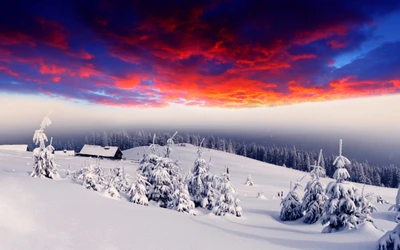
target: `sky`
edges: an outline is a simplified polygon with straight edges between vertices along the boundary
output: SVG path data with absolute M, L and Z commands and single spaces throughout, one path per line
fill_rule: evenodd
M 123 126 L 128 127 L 164 127 L 201 128 L 213 131 L 234 131 L 246 134 L 273 133 L 299 134 L 313 131 L 338 135 L 347 133 L 393 139 L 399 119 L 398 112 L 400 101 L 400 0 L 277 1 L 215 0 L 193 1 L 133 1 L 89 0 L 31 1 L 19 0 L 0 3 L 0 114 L 3 120 L 0 124 L 0 137 L 14 135 L 17 128 L 28 130 L 37 125 L 42 117 L 51 111 L 60 131 Z

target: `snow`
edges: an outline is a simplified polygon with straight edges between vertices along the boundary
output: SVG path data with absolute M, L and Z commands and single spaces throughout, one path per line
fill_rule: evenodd
M 79 154 L 84 155 L 88 155 L 106 157 L 114 157 L 118 149 L 118 147 L 108 146 L 104 147 L 95 145 L 89 145 L 85 144 L 81 150 Z
M 73 150 L 58 150 L 54 151 L 54 154 L 57 155 L 74 156 L 75 155 L 75 151 Z
M 227 216 L 216 216 L 209 210 L 196 208 L 197 216 L 192 216 L 169 209 L 160 208 L 151 203 L 146 207 L 129 202 L 129 197 L 122 195 L 121 199 L 106 198 L 103 193 L 88 190 L 68 179 L 54 180 L 43 178 L 29 178 L 32 171 L 32 153 L 0 150 L 0 241 L 2 250 L 22 249 L 41 250 L 67 249 L 108 250 L 142 249 L 146 250 L 165 249 L 183 250 L 190 249 L 227 249 L 238 250 L 250 248 L 255 249 L 339 249 L 343 250 L 358 249 L 376 249 L 377 240 L 397 225 L 395 221 L 396 212 L 386 211 L 394 202 L 398 190 L 380 187 L 366 186 L 365 193 L 373 192 L 376 196 L 380 195 L 392 204 L 373 204 L 380 210 L 372 214 L 375 223 L 382 231 L 376 229 L 368 223 L 355 230 L 326 234 L 321 233 L 323 227 L 319 222 L 311 225 L 304 223 L 302 219 L 284 222 L 279 219 L 281 199 L 274 199 L 278 191 L 287 194 L 290 181 L 299 180 L 305 173 L 214 150 L 204 149 L 203 157 L 208 162 L 210 158 L 213 166 L 210 170 L 211 174 L 219 175 L 225 171 L 225 166 L 229 167 L 230 179 L 236 190 L 234 197 L 240 198 L 243 211 L 243 217 Z M 117 161 L 105 159 L 99 161 L 103 168 L 124 167 L 127 174 L 134 176 L 138 165 L 137 161 L 145 152 L 149 153 L 149 147 L 139 147 L 122 152 L 127 160 Z M 178 159 L 185 173 L 193 168 L 197 153 L 197 147 L 190 145 L 183 147 L 172 145 L 173 151 L 171 156 L 173 161 Z M 61 176 L 65 176 L 62 169 L 81 169 L 91 158 L 61 156 L 55 158 Z M 249 174 L 257 185 L 252 187 L 242 184 Z M 262 192 L 267 199 L 256 199 L 258 192 Z M 159 147 L 156 154 L 163 155 L 164 147 Z M 327 184 L 333 179 L 321 178 L 322 183 Z M 362 184 L 354 184 L 361 193 Z M 304 195 L 301 189 L 297 189 L 300 196 Z M 307 184 L 308 176 L 301 184 Z
M 26 144 L 14 144 L 12 145 L 0 145 L 0 150 L 6 150 L 19 151 L 24 152 L 28 151 L 28 145 Z

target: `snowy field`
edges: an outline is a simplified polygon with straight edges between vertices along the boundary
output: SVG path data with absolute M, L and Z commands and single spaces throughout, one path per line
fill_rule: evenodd
M 162 249 L 180 250 L 199 249 L 205 250 L 214 249 L 242 250 L 247 249 L 352 249 L 376 249 L 376 242 L 387 230 L 391 230 L 396 226 L 394 212 L 387 212 L 388 207 L 394 202 L 397 190 L 366 185 L 365 192 L 383 196 L 390 204 L 375 204 L 379 211 L 372 214 L 376 224 L 382 231 L 376 229 L 368 223 L 356 230 L 327 234 L 320 233 L 323 227 L 319 222 L 313 225 L 304 224 L 302 219 L 290 222 L 283 222 L 279 220 L 280 200 L 277 196 L 279 191 L 288 192 L 290 181 L 300 180 L 306 173 L 260 162 L 240 156 L 218 151 L 205 149 L 204 159 L 208 161 L 211 156 L 213 166 L 211 173 L 220 174 L 229 166 L 231 180 L 236 189 L 236 194 L 242 202 L 243 216 L 239 218 L 228 216 L 222 217 L 216 216 L 207 210 L 196 209 L 198 216 L 189 215 L 151 205 L 147 207 L 129 203 L 125 196 L 119 200 L 108 198 L 98 192 L 88 190 L 68 179 L 55 180 L 28 177 L 32 170 L 32 153 L 0 150 L 0 250 L 46 250 L 73 250 Z M 101 167 L 111 168 L 123 165 L 127 173 L 133 175 L 138 166 L 137 160 L 148 150 L 146 146 L 123 151 L 126 161 L 101 160 Z M 185 147 L 173 146 L 172 160 L 178 159 L 185 173 L 191 169 L 197 156 L 196 147 L 189 145 Z M 67 156 L 55 156 L 59 169 L 80 169 L 90 158 Z M 243 184 L 250 173 L 255 185 L 251 187 Z M 256 198 L 259 191 L 264 193 L 265 198 Z M 302 182 L 304 187 L 310 178 L 306 177 Z M 355 184 L 360 192 L 363 185 Z M 323 179 L 326 184 L 332 179 Z

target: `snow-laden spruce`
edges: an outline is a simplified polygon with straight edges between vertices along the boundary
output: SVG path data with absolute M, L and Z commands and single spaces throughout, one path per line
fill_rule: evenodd
M 193 201 L 191 199 L 187 186 L 183 180 L 181 182 L 177 184 L 177 188 L 172 196 L 172 200 L 169 206 L 170 209 L 176 210 L 179 212 L 187 213 L 191 215 L 196 215 L 196 213 L 194 210 L 195 206 Z
M 114 181 L 113 183 L 118 192 L 123 193 L 127 193 L 129 190 L 131 186 L 130 176 L 129 175 L 125 173 L 125 171 L 124 167 L 117 167 L 111 170 L 111 171 Z
M 193 201 L 194 201 L 196 207 L 200 206 L 207 209 L 212 210 L 215 206 L 216 201 L 218 194 L 219 181 L 217 177 L 209 172 L 210 166 L 202 157 L 203 153 L 202 144 L 204 142 L 204 138 L 200 144 L 197 151 L 198 157 L 194 163 L 194 168 L 193 168 L 188 181 L 188 189 Z
M 114 177 L 110 180 L 105 189 L 105 194 L 110 197 L 115 198 L 121 198 L 121 197 L 118 190 L 116 188 L 114 183 L 115 183 L 116 176 L 112 176 Z
M 324 233 L 328 233 L 340 231 L 346 229 L 351 229 L 357 226 L 360 222 L 358 217 L 360 206 L 360 201 L 357 194 L 357 190 L 353 184 L 343 182 L 350 176 L 345 166 L 351 164 L 351 163 L 346 157 L 342 156 L 342 140 L 340 140 L 339 152 L 339 156 L 335 159 L 334 163 L 337 169 L 334 174 L 336 181 L 333 181 L 328 184 L 326 191 L 328 198 L 327 202 L 325 203 L 324 212 L 322 219 L 322 224 L 329 224 L 321 231 Z
M 378 241 L 377 244 L 377 249 L 380 250 L 400 250 L 400 223 L 398 223 L 394 229 L 385 233 Z
M 219 198 L 217 200 L 215 210 L 215 214 L 219 216 L 223 216 L 227 214 L 231 214 L 241 218 L 242 214 L 242 209 L 240 205 L 239 206 L 240 200 L 237 198 L 232 197 L 234 192 L 235 194 L 235 190 L 233 185 L 230 180 L 229 175 L 228 173 L 224 173 L 222 176 L 222 181 Z
M 290 182 L 290 190 L 286 196 L 282 199 L 281 203 L 282 209 L 281 207 L 280 218 L 283 221 L 289 221 L 296 220 L 302 217 L 303 217 L 301 199 L 296 190 L 301 186 L 300 182 L 304 177 L 299 181 L 298 180 L 292 188 L 292 182 Z
M 173 193 L 174 193 L 176 184 L 180 178 L 180 174 L 181 170 L 179 165 L 177 161 L 173 162 L 170 158 L 162 157 L 155 155 L 156 150 L 157 146 L 155 143 L 155 135 L 153 136 L 153 142 L 150 146 L 151 153 L 149 155 L 145 155 L 141 161 L 138 169 L 138 173 L 147 179 L 148 184 L 146 188 L 147 190 L 147 195 L 148 199 L 156 202 L 162 207 L 166 208 L 171 201 Z
M 374 193 L 367 193 L 367 194 L 364 192 L 365 188 L 365 184 L 362 189 L 362 192 L 360 197 L 359 198 L 359 203 L 360 205 L 358 211 L 356 215 L 358 218 L 358 224 L 365 223 L 363 222 L 368 222 L 372 223 L 375 227 L 376 228 L 374 221 L 371 215 L 373 212 L 377 211 L 377 208 L 372 204 L 373 194 Z
M 46 116 L 41 123 L 40 128 L 36 130 L 33 137 L 33 142 L 40 147 L 35 148 L 33 151 L 34 166 L 33 167 L 34 169 L 30 176 L 33 177 L 46 177 L 52 179 L 59 178 L 59 174 L 58 174 L 54 160 L 54 155 L 53 153 L 55 149 L 52 145 L 52 137 L 50 144 L 47 146 L 44 144 L 49 141 L 44 131 L 47 126 L 51 125 L 52 123 L 48 116 Z
M 325 171 L 320 165 L 320 162 L 322 158 L 322 150 L 321 148 L 318 160 L 315 164 L 311 166 L 312 170 L 310 174 L 312 179 L 312 180 L 307 183 L 303 200 L 302 205 L 302 209 L 304 212 L 304 222 L 310 224 L 317 222 L 321 217 L 323 213 L 324 206 L 326 199 L 325 189 L 325 185 L 320 181 L 320 177 L 324 175 Z
M 142 205 L 148 206 L 148 199 L 146 195 L 147 194 L 146 185 L 150 185 L 146 180 L 146 178 L 139 174 L 137 174 L 136 178 L 136 182 L 132 184 L 132 186 L 128 192 L 130 199 L 129 197 L 130 202 Z
M 390 210 L 397 212 L 396 219 L 395 219 L 399 224 L 400 220 L 400 184 L 399 184 L 397 193 L 396 197 L 395 204 L 394 204 L 387 210 L 392 211 Z
M 251 176 L 250 174 L 247 178 L 246 183 L 245 181 L 245 185 L 249 186 L 253 186 L 254 184 Z

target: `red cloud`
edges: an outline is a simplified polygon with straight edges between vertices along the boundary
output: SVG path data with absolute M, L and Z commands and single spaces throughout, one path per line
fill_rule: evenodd
M 42 74 L 61 74 L 67 72 L 67 68 L 60 67 L 56 65 L 47 65 L 41 62 L 39 72 Z
M 20 75 L 16 72 L 15 72 L 4 66 L 1 66 L 0 64 L 0 71 L 3 71 L 12 76 L 17 77 Z
M 67 51 L 66 54 L 72 57 L 76 57 L 77 58 L 89 60 L 94 58 L 94 55 L 89 53 L 88 52 L 84 50 L 80 50 L 79 52 L 75 52 Z
M 328 41 L 327 44 L 328 45 L 333 49 L 340 49 L 345 47 L 349 44 L 345 41 L 344 41 L 330 40 L 332 41 Z

